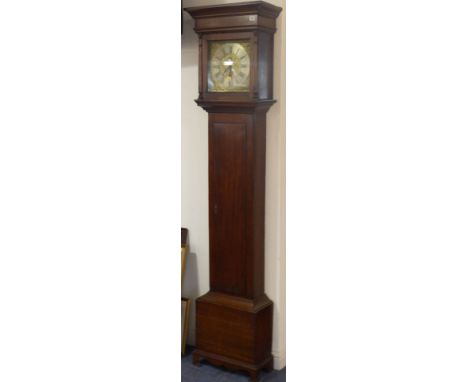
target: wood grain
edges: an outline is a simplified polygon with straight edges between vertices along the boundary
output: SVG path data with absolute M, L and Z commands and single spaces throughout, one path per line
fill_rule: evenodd
M 209 205 L 210 291 L 196 300 L 196 349 L 193 354 L 193 363 L 198 364 L 202 358 L 216 364 L 248 371 L 252 381 L 256 381 L 261 368 L 272 369 L 272 347 L 273 304 L 264 292 L 265 190 L 266 122 L 266 113 L 274 102 L 273 95 L 273 35 L 276 29 L 276 18 L 282 9 L 262 1 L 253 2 L 185 9 L 195 20 L 195 30 L 199 35 L 199 96 L 196 102 L 209 113 L 208 123 L 209 159 Z M 244 40 L 250 44 L 250 80 L 248 92 L 209 92 L 207 84 L 209 65 L 208 47 L 212 41 Z

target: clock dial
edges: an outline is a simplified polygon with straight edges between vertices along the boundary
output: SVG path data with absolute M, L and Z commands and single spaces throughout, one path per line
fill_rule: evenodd
M 219 42 L 209 42 L 208 87 L 208 91 L 213 92 L 248 92 L 250 83 L 250 45 L 248 41 L 223 41 Z

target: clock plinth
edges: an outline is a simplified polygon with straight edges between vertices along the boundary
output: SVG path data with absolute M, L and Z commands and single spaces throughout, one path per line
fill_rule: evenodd
M 227 294 L 213 292 L 209 292 L 197 300 L 197 348 L 193 354 L 193 362 L 197 365 L 202 358 L 212 363 L 234 369 L 241 369 L 249 372 L 252 376 L 256 376 L 261 369 L 271 369 L 273 360 L 271 352 L 271 341 L 273 304 L 269 298 L 264 294 L 256 299 L 247 299 Z
M 273 35 L 275 31 L 275 20 L 282 9 L 263 1 L 186 9 L 195 19 L 195 30 L 200 36 L 199 55 L 199 98 L 195 101 L 209 113 L 208 141 L 209 151 L 209 211 L 210 291 L 196 300 L 196 349 L 193 354 L 193 362 L 197 365 L 202 358 L 214 364 L 249 372 L 252 380 L 256 380 L 261 369 L 271 369 L 273 365 L 271 350 L 272 340 L 273 304 L 264 291 L 265 189 L 266 113 L 275 101 L 272 97 L 273 61 Z

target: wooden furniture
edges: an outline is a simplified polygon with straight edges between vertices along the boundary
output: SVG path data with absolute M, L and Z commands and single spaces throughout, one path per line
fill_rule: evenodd
M 196 102 L 209 113 L 209 234 L 210 256 L 210 291 L 196 300 L 196 349 L 193 354 L 193 362 L 197 365 L 202 358 L 214 364 L 249 371 L 252 381 L 257 380 L 259 371 L 263 368 L 271 369 L 273 361 L 271 351 L 273 303 L 264 292 L 264 240 L 266 114 L 273 102 L 273 36 L 276 29 L 275 22 L 282 8 L 260 1 L 227 5 L 185 8 L 195 20 L 195 30 L 199 36 L 199 93 Z
M 181 353 L 185 355 L 186 343 L 188 333 L 190 312 L 191 300 L 187 298 L 182 297 L 181 300 Z M 184 277 L 186 268 L 187 256 L 189 252 L 188 239 L 188 229 L 182 227 L 181 232 L 181 286 L 183 286 Z
M 181 228 L 181 285 L 183 285 L 183 283 L 185 272 L 187 258 L 188 250 L 188 229 L 184 228 Z
M 181 352 L 183 356 L 185 354 L 187 338 L 188 334 L 189 324 L 190 313 L 191 301 L 190 299 L 183 297 L 181 299 Z

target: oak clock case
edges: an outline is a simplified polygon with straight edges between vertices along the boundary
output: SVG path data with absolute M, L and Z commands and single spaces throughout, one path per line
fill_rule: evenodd
M 226 5 L 185 8 L 195 20 L 194 30 L 199 34 L 199 88 L 196 103 L 208 112 L 209 182 L 209 245 L 210 291 L 196 300 L 196 348 L 193 354 L 193 362 L 198 365 L 202 359 L 214 364 L 249 372 L 252 381 L 256 381 L 261 370 L 273 368 L 273 359 L 271 351 L 272 337 L 273 303 L 264 292 L 265 159 L 266 147 L 266 113 L 274 102 L 273 95 L 273 39 L 276 28 L 276 19 L 282 9 L 262 1 Z

